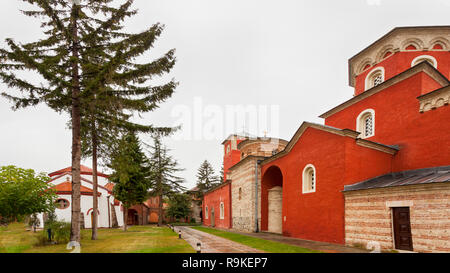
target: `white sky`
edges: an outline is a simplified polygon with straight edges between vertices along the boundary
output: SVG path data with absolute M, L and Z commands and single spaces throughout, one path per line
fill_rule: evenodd
M 319 0 L 280 0 L 276 1 L 252 0 L 136 0 L 135 5 L 140 11 L 137 16 L 129 21 L 128 30 L 139 31 L 159 21 L 167 26 L 148 58 L 155 58 L 172 48 L 176 48 L 177 64 L 169 76 L 180 82 L 175 95 L 154 112 L 144 116 L 141 122 L 170 126 L 177 124 L 180 118 L 173 115 L 175 109 L 187 109 L 194 112 L 194 98 L 201 100 L 204 107 L 212 106 L 225 112 L 225 105 L 279 105 L 279 132 L 268 131 L 268 135 L 289 140 L 303 121 L 323 123 L 317 116 L 352 97 L 353 91 L 348 85 L 347 60 L 396 26 L 449 25 L 450 0 Z M 0 165 L 15 165 L 48 173 L 69 166 L 71 162 L 71 131 L 67 129 L 68 115 L 59 115 L 44 105 L 12 112 L 10 103 L 0 97 Z M 205 158 L 212 163 L 218 174 L 222 162 L 223 150 L 220 142 L 232 132 L 220 126 L 221 130 L 213 134 L 213 138 L 189 139 L 169 138 L 165 140 L 173 155 L 186 170 L 179 174 L 187 180 L 185 186 L 192 187 L 196 184 L 196 171 Z M 3 0 L 0 12 L 0 46 L 4 45 L 5 38 L 13 38 L 17 41 L 27 42 L 37 40 L 41 35 L 39 23 L 19 13 L 22 0 Z M 217 123 L 208 116 L 203 116 L 203 126 L 197 127 L 185 123 L 184 132 L 196 133 L 195 128 L 205 128 L 206 124 Z M 238 120 L 236 131 L 242 131 L 245 122 Z M 266 128 L 259 128 L 258 134 L 262 135 Z M 82 162 L 91 168 L 90 160 L 86 160 Z M 4 85 L 0 83 L 0 91 L 6 90 Z M 142 140 L 148 140 L 148 136 L 142 136 Z

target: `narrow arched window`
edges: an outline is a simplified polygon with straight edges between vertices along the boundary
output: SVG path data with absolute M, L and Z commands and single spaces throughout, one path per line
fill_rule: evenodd
M 239 197 L 238 197 L 240 201 L 242 198 L 242 188 L 239 188 Z
M 302 192 L 305 193 L 306 193 L 316 192 L 317 176 L 315 168 L 312 164 L 309 164 L 304 168 L 303 173 L 303 187 Z
M 375 114 L 374 110 L 370 109 L 368 109 L 364 111 L 358 116 L 357 121 L 356 130 L 361 133 L 361 138 L 366 138 L 371 137 L 375 135 Z
M 224 219 L 224 204 L 222 201 L 220 204 L 220 219 Z
M 210 218 L 207 216 L 209 215 L 208 210 L 208 206 L 206 206 L 205 209 L 205 219 L 206 219 Z
M 382 67 L 377 67 L 368 74 L 366 78 L 365 84 L 365 88 L 366 90 L 374 87 L 384 82 L 384 68 Z

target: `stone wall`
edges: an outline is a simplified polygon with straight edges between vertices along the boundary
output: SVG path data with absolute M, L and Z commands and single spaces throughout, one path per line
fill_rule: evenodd
M 356 244 L 366 246 L 369 241 L 376 241 L 380 243 L 382 249 L 395 249 L 393 236 L 392 207 L 409 207 L 413 248 L 417 252 L 450 252 L 450 183 L 432 183 L 434 184 L 403 186 L 388 188 L 345 192 L 345 241 L 347 245 L 354 245 Z
M 239 231 L 250 232 L 256 231 L 255 230 L 255 168 L 257 157 L 254 158 L 249 158 L 244 162 L 232 170 L 230 177 L 232 181 L 231 185 L 232 205 L 232 228 Z

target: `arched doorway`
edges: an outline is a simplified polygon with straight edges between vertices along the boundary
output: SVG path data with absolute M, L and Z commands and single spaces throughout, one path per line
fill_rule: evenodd
M 270 166 L 265 172 L 262 178 L 261 199 L 261 230 L 271 232 L 278 233 L 282 233 L 282 227 L 283 223 L 282 214 L 282 196 L 283 178 L 282 173 L 279 167 L 275 166 Z
M 128 209 L 128 214 L 127 225 L 138 225 L 139 223 L 138 216 L 138 212 L 136 210 L 132 209 Z

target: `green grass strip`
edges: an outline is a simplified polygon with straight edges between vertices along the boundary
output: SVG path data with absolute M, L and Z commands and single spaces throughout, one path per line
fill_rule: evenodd
M 224 238 L 256 249 L 271 253 L 322 253 L 321 251 L 313 250 L 296 246 L 273 241 L 258 238 L 244 235 L 232 232 L 225 231 L 204 227 L 191 227 L 194 229 L 201 231 Z

